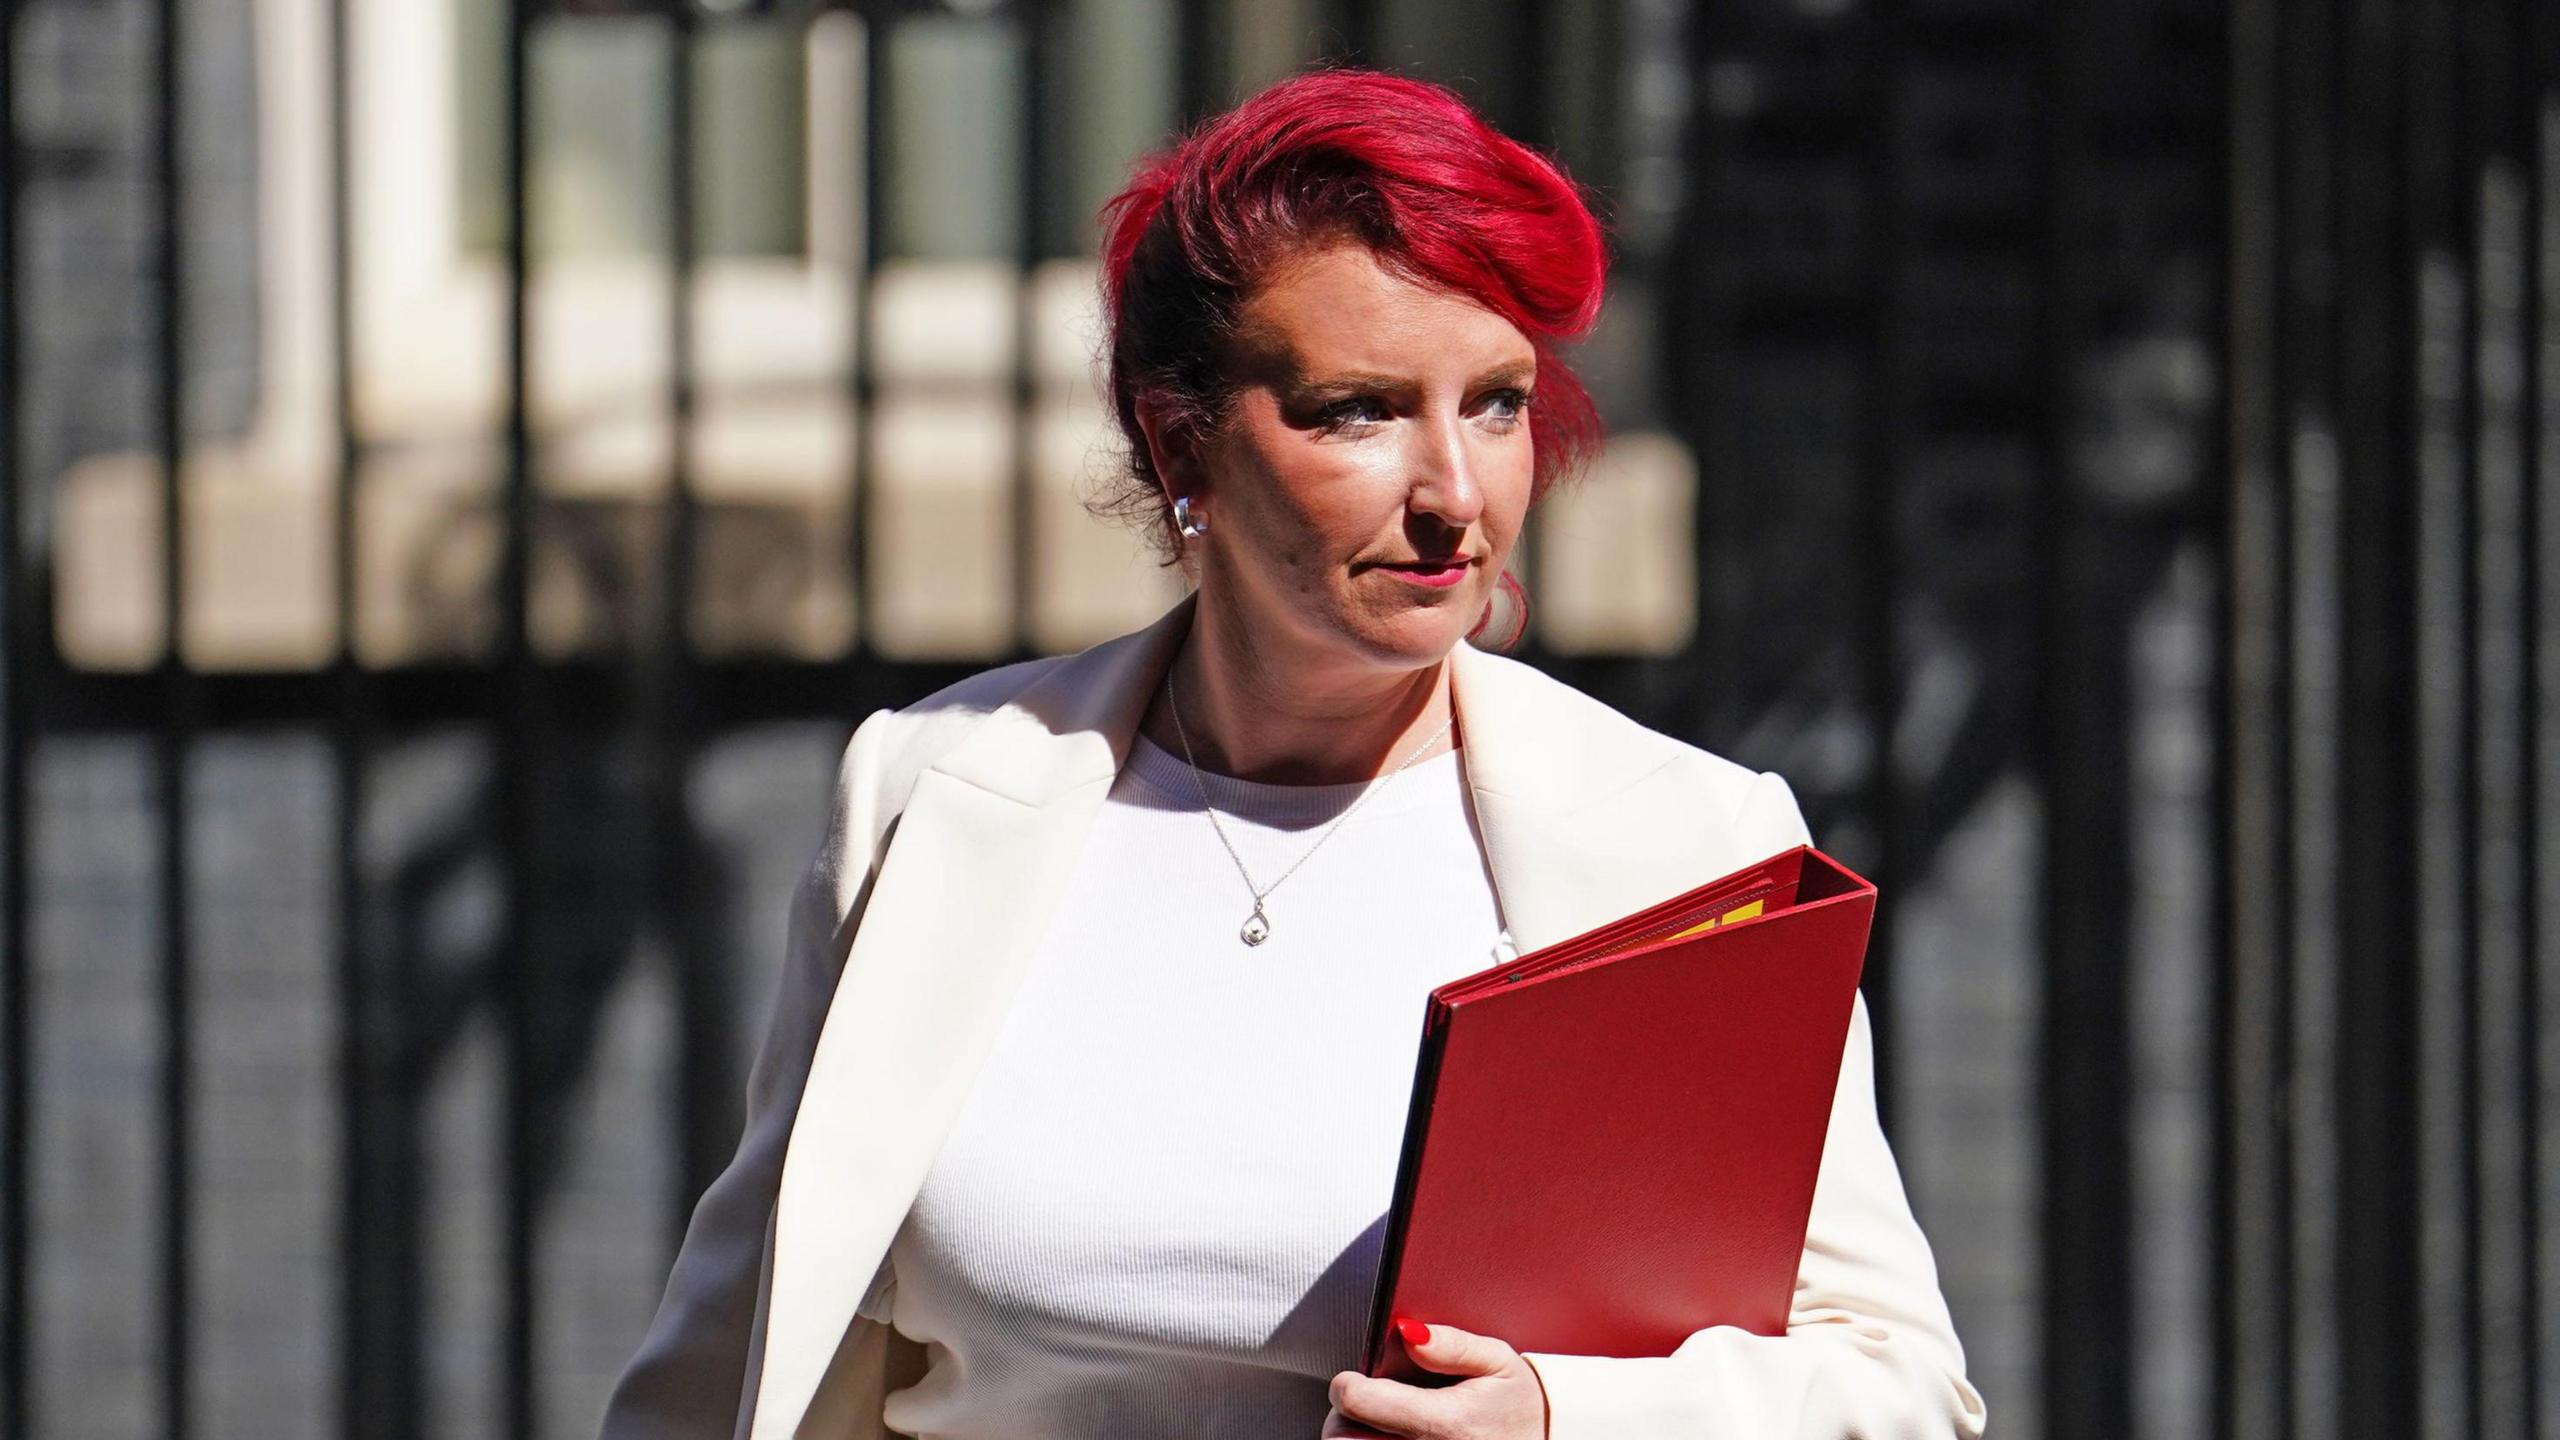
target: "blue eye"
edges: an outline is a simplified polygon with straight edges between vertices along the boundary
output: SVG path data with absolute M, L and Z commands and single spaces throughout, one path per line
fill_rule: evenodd
M 1507 428 L 1525 416 L 1531 405 L 1532 395 L 1528 390 L 1513 388 L 1493 392 L 1486 397 L 1486 403 L 1490 406 L 1502 407 L 1494 413 L 1493 418 Z
M 1372 396 L 1350 398 L 1332 403 L 1318 413 L 1319 422 L 1328 430 L 1339 430 L 1355 424 L 1379 422 L 1389 418 L 1388 407 L 1382 399 Z

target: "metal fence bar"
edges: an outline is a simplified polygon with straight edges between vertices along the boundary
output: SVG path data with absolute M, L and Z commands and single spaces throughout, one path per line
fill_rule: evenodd
M 2281 0 L 2238 0 L 2228 18 L 2224 104 L 2227 171 L 2221 199 L 2226 269 L 2218 310 L 2226 385 L 2221 472 L 2226 476 L 2212 705 L 2219 726 L 2212 767 L 2213 834 L 2222 850 L 2212 874 L 2213 948 L 2210 1073 L 2212 1133 L 2210 1364 L 2208 1407 L 2211 1440 L 2286 1435 L 2278 1400 L 2290 1315 L 2279 1279 L 2291 1239 L 2275 1201 L 2282 1132 L 2268 1102 L 2278 1092 L 2284 971 L 2283 904 L 2286 554 L 2283 378 L 2278 321 L 2286 266 L 2278 57 L 2284 53 Z
M 1321 28 L 1330 32 L 1331 44 L 1322 51 L 1327 57 L 1367 66 L 1377 66 L 1382 62 L 1376 51 L 1381 28 L 1379 15 L 1385 0 L 1318 0 L 1317 10 Z
M 2331 251 L 2338 264 L 2335 342 L 2339 379 L 2337 536 L 2339 708 L 2336 754 L 2336 1162 L 2341 1178 L 2335 1208 L 2336 1433 L 2361 1440 L 2411 1436 L 2421 1423 L 2411 1339 L 2420 1331 L 2418 1241 L 2415 985 L 2409 959 L 2420 939 L 2404 896 L 2419 837 L 2414 792 L 2418 721 L 2408 680 L 2414 648 L 2414 508 L 2406 471 L 2414 450 L 2416 317 L 2410 228 L 2406 63 L 2397 8 L 2370 0 L 2347 0 L 2340 8 L 2341 81 L 2332 100 L 2341 158 Z
M 1735 128 L 1713 105 L 1690 99 L 1683 104 L 1676 148 L 1682 182 L 1656 256 L 1641 256 L 1647 278 L 1658 287 L 1653 310 L 1663 340 L 1647 406 L 1701 457 L 1689 547 L 1695 576 L 1745 574 L 1746 544 L 1734 519 L 1736 489 L 1708 459 L 1717 422 L 1710 407 L 1692 400 L 1730 390 L 1735 371 L 1730 328 L 1737 301 L 1710 217 L 1731 183 Z M 1709 744 L 1721 744 L 1744 723 L 1739 689 L 1723 679 L 1742 672 L 1742 605 L 1737 586 L 1702 584 L 1695 586 L 1696 619 L 1678 662 L 1686 669 L 1674 701 Z M 1658 45 L 1665 30 L 1677 35 L 1678 71 L 1662 65 L 1655 73 L 1697 77 L 1740 46 L 1747 31 L 1734 6 L 1690 8 L 1642 0 L 1646 26 Z M 1632 33 L 1625 40 L 1631 48 L 1644 42 Z
M 2544 979 L 2539 962 L 2550 919 L 2539 880 L 2554 867 L 2542 810 L 2549 792 L 2535 759 L 2543 748 L 2544 695 L 2538 682 L 2537 650 L 2543 641 L 2541 540 L 2547 514 L 2543 492 L 2555 475 L 2543 459 L 2553 434 L 2540 398 L 2549 374 L 2542 318 L 2551 288 L 2542 258 L 2552 241 L 2549 186 L 2541 127 L 2548 75 L 2544 37 L 2549 7 L 2522 3 L 2513 10 L 2523 63 L 2514 141 L 2523 187 L 2520 392 L 2522 476 L 2518 513 L 2519 703 L 2517 721 L 2523 753 L 2518 777 L 2520 888 L 2518 1025 L 2523 1036 L 2519 1125 L 2523 1286 L 2520 1342 L 2527 1435 L 2549 1437 L 2560 1429 L 2547 1362 L 2547 1307 L 2553 1294 L 2546 1259 L 2554 1248 L 2543 1190 L 2556 1159 L 2543 1142 L 2548 1113 L 2543 1102 Z
M 2217 1312 L 2217 1435 L 2232 1437 L 2295 1434 L 2297 1259 L 2295 1086 L 2297 1000 L 2310 988 L 2298 973 L 2301 776 L 2315 746 L 2296 743 L 2309 705 L 2325 693 L 2305 686 L 2297 640 L 2319 597 L 2305 595 L 2297 557 L 2308 538 L 2297 513 L 2308 467 L 2323 465 L 2330 448 L 2319 442 L 2333 410 L 2325 341 L 2327 294 L 2310 259 L 2323 252 L 2330 157 L 2323 114 L 2330 60 L 2325 10 L 2293 0 L 2264 0 L 2235 14 L 2231 215 L 2234 444 L 2240 457 L 2230 518 L 2225 755 L 2224 959 L 2218 1176 L 2222 1281 Z
M 1559 132 L 1558 77 L 1555 72 L 1558 39 L 1563 27 L 1556 0 L 1517 0 L 1517 10 L 1511 33 L 1515 69 L 1512 114 L 1500 122 L 1514 139 L 1560 157 L 1563 143 Z
M 2553 851 L 2555 798 L 2560 798 L 2560 776 L 2549 767 L 2560 754 L 2560 707 L 2552 703 L 2560 671 L 2560 617 L 2553 613 L 2552 562 L 2560 559 L 2560 509 L 2546 493 L 2560 477 L 2560 391 L 2560 317 L 2553 312 L 2560 289 L 2560 185 L 2554 185 L 2554 164 L 2560 161 L 2560 126 L 2555 126 L 2555 82 L 2560 82 L 2560 20 L 2549 5 L 2526 3 L 2515 6 L 2515 40 L 2522 70 L 2513 141 L 2525 179 L 2525 238 L 2523 246 L 2523 408 L 2525 476 L 2520 514 L 2523 693 L 2520 720 L 2526 758 L 2520 779 L 2524 873 L 2520 1023 L 2527 1038 L 2523 1101 L 2525 1285 L 2523 1342 L 2528 1433 L 2542 1440 L 2560 1438 L 2560 1405 L 2553 1384 L 2555 1326 L 2551 1307 L 2560 1294 L 2560 1241 L 2551 1233 L 2560 1198 L 2560 1146 L 2555 1146 L 2545 1087 L 2560 1079 L 2560 1051 L 2549 1036 L 2547 1009 L 2560 975 L 2554 969 L 2555 909 L 2560 909 L 2560 858 Z
M 2408 340 L 2414 364 L 2410 463 L 2413 572 L 2406 657 L 2413 704 L 2414 907 L 2415 1134 L 2404 1163 L 2415 1169 L 2419 1348 L 2416 1398 L 2422 1437 L 2469 1437 L 2479 1432 L 2474 1235 L 2467 1225 L 2477 1153 L 2477 1094 L 2470 1075 L 2475 970 L 2468 792 L 2470 714 L 2468 589 L 2469 473 L 2473 458 L 2468 432 L 2469 268 L 2463 211 L 2468 188 L 2458 136 L 2461 112 L 2452 0 L 2411 0 L 2406 9 L 2405 115 L 2397 138 L 2406 164 L 2399 281 L 2415 308 Z
M 377 1206 L 380 1142 L 374 1104 L 379 1068 L 376 1001 L 364 947 L 366 892 L 362 870 L 362 818 L 371 748 L 368 685 L 356 648 L 357 543 L 356 484 L 358 462 L 353 375 L 351 152 L 349 77 L 350 0 L 330 0 L 326 7 L 329 226 L 327 264 L 334 421 L 332 602 L 335 636 L 328 731 L 332 756 L 340 1167 L 336 1245 L 339 1269 L 337 1431 L 348 1440 L 389 1430 L 384 1422 L 406 1413 L 415 1426 L 415 1397 L 390 1388 L 385 1359 L 399 1352 L 377 1342 L 414 1309 L 413 1300 L 382 1284 L 383 1268 L 376 1263 L 384 1213 Z
M 2471 1322 L 2475 1407 L 2483 1440 L 2528 1440 L 2531 1421 L 2526 1341 L 2531 1245 L 2520 1227 L 2526 1206 L 2522 1110 L 2532 1036 L 2519 1025 L 2523 1007 L 2523 731 L 2522 493 L 2524 481 L 2523 302 L 2527 191 L 2519 165 L 2520 56 L 2510 45 L 2521 31 L 2507 0 L 2483 0 L 2464 11 L 2461 50 L 2475 274 L 2471 366 L 2472 435 L 2470 587 L 2461 598 L 2470 609 L 2471 773 L 2467 796 L 2475 965 L 2471 1081 L 2477 1130 L 2471 1204 L 2465 1215 L 2475 1299 Z
M 667 148 L 669 311 L 667 319 L 670 468 L 662 543 L 659 624 L 655 647 L 638 658 L 648 761 L 643 767 L 659 881 L 651 889 L 652 921 L 667 950 L 677 1002 L 677 1162 L 671 1204 L 672 1236 L 679 1240 L 696 1199 L 716 1177 L 732 1146 L 738 1103 L 729 1060 L 729 1003 L 723 979 L 703 932 L 708 899 L 697 865 L 688 800 L 697 749 L 696 658 L 690 625 L 697 582 L 701 524 L 695 474 L 698 415 L 695 312 L 700 235 L 696 176 L 700 94 L 696 83 L 699 25 L 692 0 L 668 7 Z
M 2053 379 L 2068 352 L 2070 265 L 2064 130 L 2072 118 L 2068 15 L 2048 5 L 2036 25 L 2037 133 L 2034 142 L 2033 362 L 2039 374 L 2026 382 L 2036 407 L 2029 577 L 2034 615 L 2032 720 L 2026 767 L 2038 799 L 2034 921 L 2040 956 L 2037 1122 L 2040 1159 L 2036 1294 L 2042 1334 L 2040 1420 L 2047 1433 L 2126 1434 L 2126 1409 L 2109 1395 L 2108 1375 L 2127 1371 L 2122 1277 L 2104 1274 L 2103 1234 L 2083 1244 L 2084 1230 L 2104 1229 L 2105 1189 L 2123 1184 L 2123 1152 L 2088 1130 L 2120 1130 L 2123 1077 L 2105 1075 L 2086 1050 L 2125 1003 L 2119 956 L 2085 956 L 2071 947 L 2083 938 L 2071 888 L 2084 878 L 2068 831 L 2092 818 L 2080 810 L 2069 773 L 2076 759 L 2066 716 L 2079 713 L 2073 688 L 2096 678 L 2071 658 L 2071 545 L 2076 538 L 2068 450 L 2069 398 Z M 1894 758 L 1890 724 L 1875 730 L 1876 772 L 1890 776 Z M 1890 517 L 1893 498 L 1888 485 L 1863 508 Z M 2092 1088 L 2113 1090 L 2117 1108 L 2092 1106 Z M 2102 1370 L 2088 1359 L 2101 1350 L 2111 1357 Z
M 1900 880 L 1902 809 L 1893 762 L 1902 689 L 1895 598 L 1903 573 L 1896 503 L 1897 461 L 1908 432 L 1896 318 L 1901 300 L 1898 246 L 1901 242 L 1897 98 L 1905 64 L 1908 0 L 1876 0 L 1864 8 L 1862 93 L 1869 105 L 1861 176 L 1864 269 L 1861 422 L 1858 444 L 1859 498 L 1855 554 L 1858 569 L 1856 702 L 1865 722 L 1869 753 L 1856 807 L 1872 839 L 1865 872 L 1883 894 L 1895 894 Z M 1888 914 L 1873 930 L 1860 984 L 1871 1016 L 1875 1083 L 1884 1123 L 1890 1134 L 1897 1110 L 1893 991 L 1894 926 Z
M 2523 179 L 2520 406 L 2523 482 L 2519 508 L 2520 732 L 2525 754 L 2518 779 L 2523 880 L 2518 1022 L 2526 1039 L 2522 1065 L 2522 1215 L 2524 1284 L 2522 1334 L 2526 1433 L 2542 1440 L 2560 1438 L 2560 1406 L 2554 1403 L 2550 1352 L 2554 1262 L 2560 1247 L 2548 1230 L 2554 1212 L 2547 1202 L 2560 1156 L 2549 1143 L 2543 1085 L 2554 1070 L 2543 1027 L 2550 978 L 2545 969 L 2552 928 L 2553 875 L 2560 867 L 2550 848 L 2553 832 L 2547 809 L 2557 789 L 2543 764 L 2560 750 L 2560 736 L 2545 732 L 2553 713 L 2548 688 L 2560 650 L 2560 630 L 2546 610 L 2551 536 L 2560 536 L 2560 507 L 2551 506 L 2543 493 L 2560 475 L 2551 448 L 2560 437 L 2547 396 L 2559 372 L 2551 363 L 2556 336 L 2549 308 L 2560 282 L 2552 267 L 2552 246 L 2560 234 L 2552 175 L 2553 151 L 2549 114 L 2560 30 L 2548 5 L 2520 2 L 2511 11 L 2519 72 L 2510 139 Z
M 1215 108 L 1221 68 L 1216 62 L 1215 31 L 1210 20 L 1210 0 L 1173 0 L 1174 21 L 1177 28 L 1176 75 L 1177 125 L 1185 129 Z
M 2554 1389 L 2560 1330 L 2551 1309 L 2560 1295 L 2560 1195 L 2560 1119 L 2546 1089 L 2560 1079 L 2560 1045 L 2550 1026 L 2552 997 L 2560 993 L 2560 856 L 2551 842 L 2560 831 L 2560 643 L 2560 586 L 2560 509 L 2547 494 L 2560 477 L 2560 294 L 2560 184 L 2555 184 L 2555 164 L 2560 164 L 2560 94 L 2560 17 L 2547 5 L 2516 5 L 2516 40 L 2524 74 L 2514 143 L 2528 181 L 2524 213 L 2524 505 L 2518 527 L 2524 530 L 2524 836 L 2524 997 L 2519 1017 L 2529 1038 L 2524 1089 L 2524 1230 L 2530 1238 L 2523 1340 L 2533 1435 L 2539 1440 L 2560 1440 L 2560 1389 Z
M 1489 117 L 1504 133 L 1537 149 L 1556 150 L 1548 63 L 1557 22 L 1546 0 L 1514 0 L 1506 17 L 1513 51 L 1514 86 L 1509 96 L 1483 96 L 1479 99 L 1506 99 L 1509 103 Z M 1533 601 L 1530 617 L 1511 653 L 1519 659 L 1560 674 L 1586 668 L 1563 662 L 1544 644 L 1534 600 L 1542 589 L 1544 553 L 1553 531 L 1547 506 L 1537 505 L 1524 514 L 1507 567 Z
M 504 1319 L 501 1332 L 502 1433 L 512 1440 L 532 1440 L 539 1423 L 537 1247 L 540 1204 L 536 1186 L 540 1084 L 538 880 L 540 811 L 532 790 L 541 777 L 534 756 L 540 677 L 530 632 L 530 573 L 538 516 L 529 403 L 530 171 L 530 59 L 539 0 L 505 0 L 503 153 L 505 299 L 503 529 L 499 577 L 499 710 L 488 718 L 496 744 L 495 786 L 505 887 L 504 913 L 494 972 L 503 1030 Z
M 2478 1162 L 2478 1090 L 2469 1071 L 2477 945 L 2473 943 L 2468 812 L 2470 710 L 2468 537 L 2468 340 L 2470 273 L 2460 214 L 2466 179 L 2456 133 L 2461 113 L 2455 86 L 2455 25 L 2448 0 L 2415 0 L 2409 10 L 2406 265 L 2414 282 L 2417 431 L 2414 435 L 2414 675 L 2417 739 L 2417 988 L 2417 1201 L 2419 1252 L 2419 1414 L 2427 1436 L 2477 1435 L 2478 1429 L 2478 1336 L 2473 1328 L 2473 1236 L 2460 1219 L 2470 1208 L 2470 1175 Z
M 162 1141 L 159 1211 L 161 1423 L 168 1440 L 185 1440 L 192 1430 L 193 1295 L 190 1198 L 193 1190 L 192 1077 L 194 1046 L 187 771 L 196 724 L 185 642 L 188 607 L 184 502 L 186 335 L 182 49 L 185 38 L 180 0 L 159 0 L 155 8 L 153 145 L 155 212 L 154 438 L 158 451 L 162 525 L 159 553 L 163 647 L 158 670 L 163 706 L 162 724 L 153 735 L 159 827 L 155 897 L 161 921 L 159 991 L 162 1050 L 159 1070 Z
M 855 600 L 855 638 L 845 658 L 850 671 L 858 680 L 868 657 L 881 594 L 869 553 L 878 532 L 879 447 L 877 442 L 878 354 L 873 318 L 876 284 L 889 232 L 886 215 L 890 165 L 894 163 L 891 111 L 892 55 L 896 11 L 886 1 L 863 6 L 863 173 L 861 181 L 861 255 L 848 284 L 855 439 L 853 450 L 849 536 Z
M 10 1179 L 0 1186 L 0 1435 L 29 1436 L 28 1351 L 33 1160 L 29 1005 L 32 995 L 28 825 L 34 813 L 27 789 L 32 721 L 30 678 L 40 655 L 34 628 L 37 573 L 29 563 L 20 497 L 25 493 L 21 371 L 22 313 L 18 247 L 23 191 L 15 105 L 0 105 L 0 1168 Z M 0 0 L 0 96 L 16 95 L 19 0 Z
M 1050 208 L 1048 173 L 1055 166 L 1049 113 L 1056 91 L 1052 84 L 1053 29 L 1059 22 L 1051 5 L 1033 3 L 1020 6 L 1013 20 L 1022 70 L 1016 184 L 1018 214 L 1013 348 L 1010 387 L 1013 404 L 1011 498 L 1008 563 L 1011 588 L 1010 646 L 1017 657 L 1035 654 L 1038 560 L 1037 457 L 1039 384 L 1037 353 L 1042 331 L 1037 278 L 1047 250 L 1043 227 Z
M 2475 1273 L 2483 1290 L 2481 1322 L 2484 1404 L 2507 1419 L 2494 1433 L 2522 1438 L 2531 1410 L 2526 1385 L 2531 1244 L 2522 1224 L 2527 1210 L 2523 1098 L 2531 1086 L 2531 1031 L 2524 1029 L 2525 761 L 2522 696 L 2527 674 L 2521 594 L 2524 427 L 2521 411 L 2523 210 L 2528 198 L 2510 153 L 2499 156 L 2485 203 L 2483 265 L 2497 267 L 2496 290 L 2483 297 L 2482 388 L 2495 396 L 2480 443 L 2497 447 L 2495 465 L 2483 464 L 2473 501 L 2480 520 L 2474 566 L 2480 618 L 2473 654 L 2483 704 L 2476 718 L 2474 795 L 2482 985 L 2475 1004 L 2484 1132 L 2475 1219 L 2482 1253 Z
M 2275 1269 L 2279 1310 L 2274 1401 L 2282 1435 L 2335 1434 L 2340 1395 L 2336 1281 L 2342 1258 L 2334 1212 L 2320 1202 L 2340 1181 L 2338 921 L 2342 687 L 2339 435 L 2350 403 L 2338 344 L 2343 284 L 2335 247 L 2348 166 L 2337 115 L 2346 91 L 2344 12 L 2326 0 L 2293 0 L 2291 27 L 2283 40 L 2286 185 L 2280 192 L 2286 247 L 2278 388 L 2283 468 L 2281 868 L 2276 875 L 2282 950 L 2277 1062 L 2264 1098 L 2282 1143 L 2274 1159 L 2276 1227 L 2285 1244 Z
M 840 705 L 860 696 L 901 704 L 978 672 L 984 665 L 966 660 L 912 660 L 866 657 L 857 669 L 836 661 L 704 656 L 696 660 L 705 726 L 713 729 L 762 721 L 844 717 Z M 483 666 L 439 663 L 367 671 L 378 722 L 406 728 L 486 719 L 503 700 L 504 677 Z M 44 736 L 139 734 L 135 706 L 146 720 L 157 695 L 154 675 L 75 671 L 49 662 L 40 669 L 40 723 Z M 195 676 L 200 718 L 207 730 L 304 723 L 329 712 L 331 683 L 325 672 L 295 674 L 210 672 Z M 632 678 L 624 667 L 592 657 L 554 657 L 545 665 L 550 709 L 564 731 L 608 730 L 635 703 Z
M 2063 7 L 2036 11 L 2041 122 L 2038 142 L 2035 391 L 2038 470 L 2035 507 L 2036 715 L 2031 743 L 2041 808 L 2037 904 L 2043 966 L 2039 1098 L 2042 1163 L 2039 1300 L 2045 1346 L 2041 1424 L 2056 1435 L 2125 1435 L 2133 1430 L 2132 1157 L 2131 965 L 2130 772 L 2131 661 L 2123 652 L 2085 643 L 2085 636 L 2125 632 L 2127 599 L 2106 576 L 2109 519 L 2081 501 L 2071 442 L 2079 419 L 2067 384 L 2072 356 L 2081 352 L 2074 148 L 2094 78 L 2083 71 L 2081 33 Z

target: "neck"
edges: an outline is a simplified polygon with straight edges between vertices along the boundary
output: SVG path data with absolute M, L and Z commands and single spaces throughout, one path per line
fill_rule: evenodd
M 1186 753 L 1203 770 L 1261 783 L 1322 785 L 1370 779 L 1397 769 L 1451 719 L 1447 659 L 1404 671 L 1318 658 L 1246 632 L 1220 607 L 1198 607 L 1169 677 L 1180 709 L 1178 728 L 1160 687 L 1141 725 L 1148 738 L 1178 756 Z M 1437 752 L 1456 743 L 1455 730 L 1431 746 Z

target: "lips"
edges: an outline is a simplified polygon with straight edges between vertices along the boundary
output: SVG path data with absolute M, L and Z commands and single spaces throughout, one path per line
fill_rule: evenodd
M 1436 587 L 1453 585 L 1463 578 L 1474 561 L 1469 557 L 1459 556 L 1445 559 L 1407 562 L 1378 562 L 1374 567 L 1418 584 Z

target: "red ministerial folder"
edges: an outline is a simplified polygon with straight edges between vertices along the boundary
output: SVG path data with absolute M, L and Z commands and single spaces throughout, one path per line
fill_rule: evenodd
M 1364 1373 L 1422 1383 L 1448 1383 L 1419 1369 L 1389 1327 L 1404 1316 L 1498 1337 L 1522 1352 L 1666 1356 L 1696 1329 L 1729 1324 L 1765 1335 L 1784 1332 L 1876 896 L 1873 885 L 1808 845 L 1779 855 L 1599 928 L 1440 987 L 1431 994 L 1362 1364 Z

